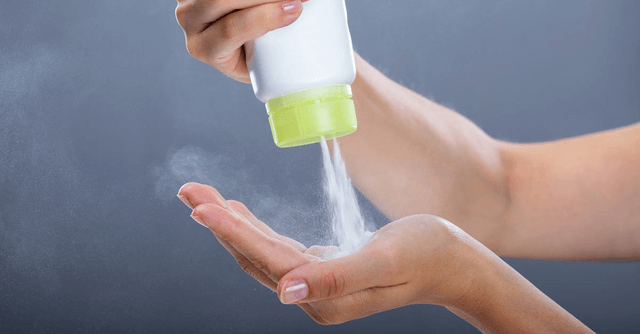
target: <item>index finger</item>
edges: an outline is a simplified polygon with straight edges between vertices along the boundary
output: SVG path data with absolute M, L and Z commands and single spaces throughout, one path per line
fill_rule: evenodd
M 194 219 L 203 223 L 217 236 L 227 242 L 248 259 L 258 269 L 262 271 L 270 278 L 277 281 L 288 272 L 311 261 L 306 256 L 292 246 L 266 235 L 244 217 L 236 212 L 211 203 L 205 203 L 196 206 L 192 214 Z
M 183 1 L 177 1 L 178 3 L 175 13 L 177 21 L 183 28 L 187 34 L 196 33 L 200 33 L 213 23 L 228 14 L 235 11 L 260 5 L 280 1 L 268 0 L 242 0 L 220 1 L 214 4 L 209 1 L 204 1 L 187 0 Z
M 182 186 L 179 191 L 177 196 L 188 206 L 192 209 L 201 204 L 208 203 L 212 203 L 224 207 L 228 207 L 245 217 L 250 222 L 265 234 L 289 244 L 301 252 L 306 251 L 306 247 L 293 239 L 280 235 L 274 231 L 266 224 L 255 217 L 248 209 L 245 205 L 240 202 L 232 200 L 226 201 L 218 191 L 214 187 L 193 182 L 189 182 Z
M 251 211 L 242 203 L 234 200 L 229 200 L 228 202 L 231 207 L 237 212 L 241 214 L 247 218 L 252 224 L 258 228 L 263 232 L 271 237 L 275 238 L 292 246 L 301 252 L 305 252 L 307 248 L 299 242 L 295 240 L 285 236 L 279 234 L 272 229 L 266 224 L 255 217 Z

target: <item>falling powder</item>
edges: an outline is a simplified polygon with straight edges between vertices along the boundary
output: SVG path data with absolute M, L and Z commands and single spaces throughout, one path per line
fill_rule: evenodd
M 356 193 L 350 180 L 347 174 L 345 164 L 341 157 L 340 150 L 337 141 L 333 139 L 333 161 L 332 161 L 326 140 L 322 137 L 321 144 L 323 157 L 324 173 L 324 187 L 325 195 L 329 203 L 332 223 L 332 229 L 334 241 L 338 246 L 339 250 L 327 256 L 327 258 L 336 258 L 350 254 L 359 250 L 367 244 L 373 233 L 366 229 L 363 217 L 358 204 Z

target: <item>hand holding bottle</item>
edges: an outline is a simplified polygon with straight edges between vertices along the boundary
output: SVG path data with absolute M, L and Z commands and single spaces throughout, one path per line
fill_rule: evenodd
M 207 1 L 177 0 L 176 17 L 185 34 L 188 52 L 194 57 L 214 67 L 224 74 L 238 81 L 246 83 L 250 83 L 243 44 L 263 35 L 272 30 L 289 25 L 299 17 L 302 11 L 302 3 L 307 0 L 281 1 L 257 0 L 229 0 Z
M 179 3 L 176 15 L 186 34 L 188 51 L 195 57 L 210 64 L 234 79 L 245 82 L 251 82 L 256 98 L 265 104 L 275 144 L 280 147 L 290 147 L 319 142 L 321 138 L 330 139 L 353 133 L 357 128 L 356 114 L 350 86 L 356 78 L 355 59 L 347 19 L 345 0 L 323 0 L 307 2 L 302 13 L 302 3 L 298 1 L 261 4 L 242 9 L 251 1 L 229 3 L 225 1 L 205 3 L 193 1 Z M 293 22 L 297 23 L 285 28 L 281 28 Z

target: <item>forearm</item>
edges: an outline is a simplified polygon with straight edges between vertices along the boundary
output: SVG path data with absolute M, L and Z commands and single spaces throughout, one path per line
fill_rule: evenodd
M 514 144 L 495 141 L 462 115 L 437 104 L 392 81 L 357 56 L 358 76 L 352 86 L 358 121 L 358 129 L 354 134 L 340 138 L 341 150 L 350 175 L 357 188 L 391 220 L 415 214 L 427 213 L 438 215 L 455 223 L 476 239 L 501 256 L 552 259 L 638 259 L 640 255 L 640 148 L 640 125 L 588 136 L 541 144 Z
M 503 155 L 508 176 L 511 198 L 511 206 L 505 220 L 508 227 L 501 236 L 500 255 L 519 257 L 554 259 L 570 259 L 627 260 L 640 258 L 640 124 L 623 128 L 559 141 L 537 144 L 503 144 Z
M 358 121 L 358 130 L 353 134 L 340 138 L 341 151 L 352 180 L 358 189 L 389 218 L 393 220 L 415 214 L 427 213 L 437 215 L 454 222 L 475 238 L 491 248 L 502 221 L 502 216 L 508 204 L 508 197 L 500 153 L 500 144 L 491 138 L 466 118 L 419 95 L 389 79 L 358 57 L 358 77 L 352 86 Z
M 592 333 L 590 329 L 535 287 L 517 272 L 498 257 L 480 245 L 476 245 L 467 248 L 476 259 L 472 268 L 469 268 L 469 276 L 472 280 L 471 287 L 463 297 L 445 306 L 451 311 L 485 333 Z

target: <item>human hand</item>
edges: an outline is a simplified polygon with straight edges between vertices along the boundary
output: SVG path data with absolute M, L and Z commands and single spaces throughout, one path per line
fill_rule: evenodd
M 358 252 L 341 258 L 325 261 L 320 259 L 323 252 L 331 251 L 331 248 L 314 246 L 308 249 L 292 239 L 279 235 L 258 219 L 241 203 L 236 201 L 227 201 L 212 187 L 189 182 L 180 189 L 178 196 L 193 210 L 192 217 L 212 231 L 221 243 L 235 258 L 242 269 L 267 287 L 277 292 L 281 301 L 286 304 L 296 303 L 316 321 L 322 324 L 337 324 L 409 304 L 422 303 L 453 305 L 470 287 L 468 275 L 476 260 L 467 244 L 477 242 L 453 225 L 438 217 L 426 215 L 408 217 L 387 225 L 375 234 L 368 245 Z
M 308 0 L 283 1 L 263 0 L 209 0 L 205 1 L 185 0 L 177 0 L 176 17 L 185 34 L 188 52 L 194 57 L 212 66 L 231 78 L 244 83 L 251 83 L 245 57 L 244 43 L 261 36 L 268 32 L 293 23 L 300 15 L 302 11 L 302 3 Z

